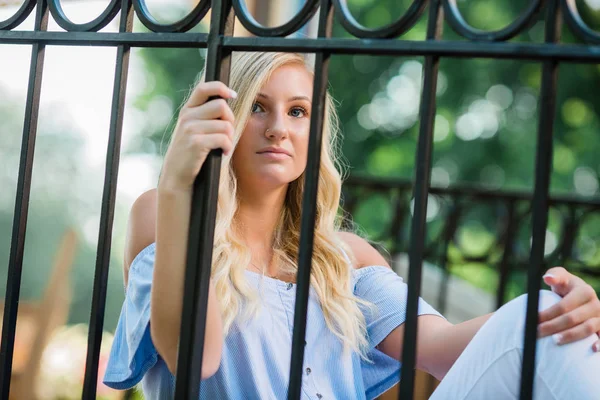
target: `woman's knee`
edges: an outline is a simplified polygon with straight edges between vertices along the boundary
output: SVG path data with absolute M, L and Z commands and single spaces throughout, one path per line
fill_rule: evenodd
M 526 318 L 528 295 L 524 294 L 510 301 L 497 310 L 487 323 L 487 327 L 486 331 L 492 333 L 497 338 L 502 337 L 516 347 L 521 347 L 523 338 Z M 561 297 L 550 291 L 542 289 L 539 293 L 539 309 L 540 311 L 550 307 L 560 301 Z
M 560 296 L 553 292 L 548 290 L 539 290 L 539 301 L 538 310 L 541 311 L 546 309 L 557 303 L 561 300 Z M 517 309 L 522 310 L 523 314 L 525 314 L 527 309 L 528 295 L 524 294 L 507 303 L 507 304 L 500 309 L 498 311 L 507 306 Z

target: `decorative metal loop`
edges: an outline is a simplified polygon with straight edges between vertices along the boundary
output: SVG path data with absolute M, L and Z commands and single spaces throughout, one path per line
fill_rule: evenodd
M 575 35 L 584 41 L 589 43 L 600 44 L 600 33 L 592 29 L 584 22 L 579 13 L 575 0 L 562 0 L 562 6 L 564 10 L 564 19 Z
M 313 17 L 319 7 L 319 0 L 306 0 L 306 2 L 299 12 L 289 21 L 277 27 L 266 27 L 256 21 L 248 9 L 245 0 L 233 0 L 232 5 L 235 11 L 236 16 L 244 27 L 250 32 L 259 37 L 285 37 L 297 31 Z
M 185 32 L 191 29 L 199 23 L 206 14 L 210 8 L 210 0 L 200 0 L 193 10 L 186 16 L 177 22 L 169 24 L 161 24 L 152 17 L 146 5 L 145 0 L 133 0 L 133 5 L 136 13 L 141 22 L 149 29 L 154 32 L 168 33 L 179 32 Z
M 466 22 L 459 10 L 455 0 L 444 0 L 443 3 L 447 21 L 450 25 L 457 33 L 466 38 L 471 40 L 486 41 L 504 41 L 514 37 L 529 27 L 533 22 L 545 4 L 545 0 L 532 0 L 527 9 L 512 23 L 504 28 L 494 31 L 486 31 L 474 28 Z
M 6 20 L 0 22 L 0 30 L 11 30 L 19 25 L 30 15 L 36 4 L 36 0 L 26 0 L 17 11 L 14 15 Z
M 418 20 L 422 14 L 427 4 L 427 0 L 414 0 L 408 10 L 397 20 L 383 27 L 373 29 L 362 26 L 352 15 L 347 4 L 347 0 L 333 0 L 335 10 L 340 22 L 345 29 L 354 36 L 360 38 L 392 38 L 400 36 L 411 28 Z
M 89 22 L 81 24 L 74 23 L 67 17 L 62 8 L 60 0 L 48 0 L 48 6 L 51 14 L 59 26 L 67 31 L 84 32 L 96 32 L 108 25 L 118 13 L 120 9 L 121 1 L 119 0 L 111 0 L 111 2 L 100 16 Z

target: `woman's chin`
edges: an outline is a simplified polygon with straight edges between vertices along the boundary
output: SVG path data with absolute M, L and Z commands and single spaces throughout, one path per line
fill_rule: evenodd
M 290 184 L 289 183 L 293 181 L 293 179 L 287 179 L 280 177 L 262 177 L 259 183 L 258 182 L 259 187 L 261 187 L 267 189 L 273 189 L 286 186 Z
M 275 174 L 263 173 L 255 177 L 256 178 L 252 180 L 254 188 L 258 188 L 266 190 L 275 189 L 281 187 L 285 187 L 295 180 L 298 176 L 292 176 L 288 174 Z
M 298 178 L 298 174 L 288 168 L 280 168 L 283 166 L 273 165 L 269 165 L 257 169 L 253 174 L 254 176 L 249 180 L 259 187 L 278 187 L 287 185 Z

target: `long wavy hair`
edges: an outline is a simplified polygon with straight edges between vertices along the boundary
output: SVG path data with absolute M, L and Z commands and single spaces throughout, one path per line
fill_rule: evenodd
M 339 126 L 332 97 L 327 93 L 317 200 L 311 278 L 311 285 L 317 295 L 327 326 L 342 342 L 345 350 L 355 351 L 366 360 L 368 342 L 366 336 L 366 323 L 360 305 L 370 308 L 371 304 L 353 295 L 352 280 L 352 253 L 336 233 L 340 230 L 341 219 L 338 215 L 342 183 L 338 144 Z M 212 274 L 226 335 L 236 318 L 249 319 L 258 311 L 261 303 L 259 293 L 248 282 L 244 272 L 251 261 L 251 254 L 244 240 L 236 228 L 236 215 L 238 208 L 237 181 L 231 158 L 223 156 L 219 190 L 213 255 Z M 238 92 L 238 97 L 229 101 L 235 120 L 234 147 L 242 135 L 258 93 L 274 71 L 284 65 L 294 64 L 303 65 L 314 77 L 314 71 L 304 55 L 293 53 L 235 53 L 232 60 L 229 87 Z M 302 201 L 304 190 L 304 173 L 299 178 L 290 183 L 274 237 L 273 247 L 275 260 L 283 271 L 294 274 L 298 271 L 297 258 L 299 250 Z M 205 79 L 203 72 L 198 80 Z

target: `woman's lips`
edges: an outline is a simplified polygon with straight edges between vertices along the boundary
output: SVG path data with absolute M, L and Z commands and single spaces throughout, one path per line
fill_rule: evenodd
M 287 154 L 282 152 L 264 151 L 266 152 L 257 153 L 260 155 L 270 159 L 277 160 L 282 160 L 290 158 L 290 155 Z

